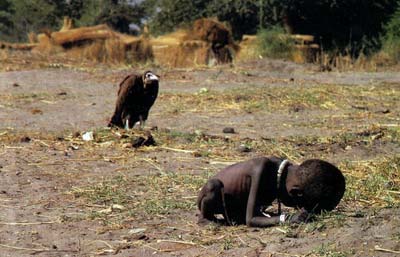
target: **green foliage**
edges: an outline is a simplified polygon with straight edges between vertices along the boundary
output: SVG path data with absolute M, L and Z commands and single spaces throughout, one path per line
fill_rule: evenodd
M 311 34 L 316 36 L 325 49 L 330 49 L 334 48 L 343 51 L 350 49 L 352 55 L 356 55 L 362 50 L 367 53 L 366 49 L 370 50 L 379 47 L 379 41 L 377 39 L 382 31 L 382 25 L 389 20 L 391 14 L 395 11 L 398 0 L 392 0 L 363 1 L 357 0 L 321 0 L 317 1 L 311 0 L 300 0 L 296 1 L 284 0 L 285 25 L 289 28 L 291 32 L 299 34 Z
M 10 34 L 13 28 L 11 4 L 9 0 L 0 0 L 0 39 L 5 38 L 6 38 L 8 34 Z
M 102 10 L 102 1 L 94 0 L 87 0 L 83 2 L 82 10 L 79 19 L 75 21 L 75 23 L 78 27 L 83 26 L 90 26 L 95 24 L 95 20 L 100 14 Z
M 383 47 L 383 51 L 387 53 L 390 56 L 396 61 L 400 61 L 400 8 L 399 6 L 397 10 L 394 14 L 391 18 L 391 19 L 385 27 L 385 32 L 382 38 Z
M 240 39 L 243 34 L 254 34 L 260 28 L 270 28 L 275 25 L 279 25 L 285 28 L 287 32 L 301 34 L 310 34 L 315 36 L 325 49 L 336 49 L 342 52 L 350 50 L 350 55 L 357 55 L 361 52 L 368 53 L 380 46 L 378 38 L 383 29 L 382 24 L 386 23 L 398 4 L 397 0 L 362 1 L 358 0 L 321 0 L 317 1 L 311 0 L 260 0 L 256 1 L 236 0 L 199 0 L 195 1 L 181 0 L 163 0 L 159 1 L 145 0 L 144 3 L 148 11 L 151 30 L 157 34 L 169 32 L 179 26 L 184 26 L 196 19 L 202 17 L 216 17 L 230 25 L 235 39 Z
M 19 41 L 25 41 L 28 33 L 32 31 L 37 32 L 43 29 L 53 29 L 59 27 L 60 21 L 56 15 L 55 11 L 57 7 L 45 0 L 33 0 L 29 1 L 19 0 L 11 0 L 13 14 L 12 17 L 12 22 L 15 30 L 14 35 L 15 39 Z
M 120 1 L 112 0 L 88 0 L 84 1 L 80 4 L 80 0 L 76 0 L 75 6 L 70 3 L 70 17 L 74 17 L 74 12 L 76 19 L 76 26 L 91 26 L 103 23 L 107 24 L 115 30 L 125 33 L 130 33 L 129 28 L 129 24 L 133 23 L 139 25 L 141 24 L 141 19 L 145 18 L 145 13 L 143 5 L 132 5 L 127 3 L 130 1 L 124 0 Z
M 72 0 L 68 1 L 60 0 L 33 0 L 29 1 L 19 0 L 0 0 L 0 37 L 12 41 L 26 41 L 27 33 L 32 32 L 39 32 L 46 29 L 55 30 L 60 28 L 63 16 L 68 16 L 74 18 L 80 18 L 83 0 Z
M 102 0 L 101 2 L 99 14 L 94 18 L 94 24 L 106 23 L 114 29 L 121 32 L 125 33 L 129 33 L 129 24 L 131 23 L 140 24 L 141 20 L 144 16 L 143 9 L 140 5 L 134 5 L 128 4 L 127 0 L 122 1 L 112 0 Z
M 274 26 L 273 28 L 260 30 L 258 33 L 258 43 L 257 41 L 259 52 L 263 57 L 279 58 L 290 58 L 292 54 L 294 43 L 294 41 L 286 35 L 284 29 L 278 26 Z
M 336 247 L 333 245 L 330 246 L 325 244 L 323 244 L 319 246 L 312 252 L 315 254 L 319 256 L 328 257 L 343 257 L 350 256 L 354 254 L 352 250 L 351 249 L 346 251 L 337 251 Z
M 228 22 L 232 29 L 234 39 L 241 39 L 243 34 L 255 34 L 257 30 L 259 21 L 258 13 L 259 7 L 256 1 L 238 0 L 221 0 L 219 1 L 211 1 L 208 7 L 208 16 L 216 16 L 219 20 Z
M 63 16 L 68 16 L 74 19 L 76 26 L 87 26 L 106 23 L 116 30 L 127 33 L 131 22 L 140 26 L 144 23 L 148 23 L 151 32 L 156 35 L 170 32 L 179 27 L 187 26 L 196 19 L 203 17 L 216 17 L 230 26 L 235 39 L 240 39 L 243 34 L 254 34 L 260 29 L 275 30 L 271 27 L 278 25 L 284 28 L 288 33 L 309 34 L 314 35 L 325 50 L 334 49 L 355 56 L 362 52 L 367 54 L 380 47 L 379 35 L 383 33 L 382 42 L 385 51 L 399 60 L 399 34 L 400 14 L 399 10 L 392 16 L 399 4 L 400 0 L 382 0 L 372 1 L 350 0 L 260 0 L 256 1 L 238 0 L 145 0 L 135 4 L 129 0 L 0 0 L 0 36 L 2 40 L 26 41 L 26 34 L 32 31 L 37 33 L 42 29 L 56 30 L 60 27 Z M 273 47 L 282 47 L 282 41 Z
M 150 29 L 153 34 L 162 34 L 173 30 L 180 26 L 185 26 L 194 20 L 203 17 L 207 16 L 206 10 L 210 0 L 167 0 L 155 1 L 151 0 L 144 2 L 145 8 L 151 15 L 149 22 Z
M 353 201 L 361 199 L 365 201 L 379 201 L 385 204 L 385 207 L 399 207 L 399 197 L 392 192 L 396 192 L 400 189 L 398 183 L 394 182 L 399 178 L 400 156 L 396 155 L 390 159 L 384 160 L 382 162 L 374 164 L 371 163 L 367 166 L 361 167 L 351 166 L 351 164 L 347 163 L 347 169 L 357 170 L 368 175 L 361 179 L 359 177 L 351 176 L 346 177 L 346 190 L 344 199 Z
M 76 26 L 87 26 L 96 25 L 100 23 L 106 23 L 114 29 L 122 32 L 129 33 L 129 23 L 141 24 L 141 20 L 145 17 L 146 13 L 141 4 L 131 5 L 128 0 L 68 0 L 33 0 L 29 1 L 21 0 L 0 0 L 0 38 L 12 41 L 26 41 L 27 33 L 32 32 L 38 33 L 43 30 L 58 30 L 61 26 L 64 15 L 74 19 Z

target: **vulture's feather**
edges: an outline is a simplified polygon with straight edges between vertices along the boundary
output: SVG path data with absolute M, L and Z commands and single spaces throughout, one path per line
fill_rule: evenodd
M 142 75 L 136 74 L 132 74 L 128 76 L 120 83 L 117 98 L 115 111 L 108 125 L 120 127 L 131 128 L 139 121 L 142 128 L 144 127 L 144 124 L 148 117 L 149 111 L 157 98 L 159 87 L 159 77 L 155 75 L 149 70 Z

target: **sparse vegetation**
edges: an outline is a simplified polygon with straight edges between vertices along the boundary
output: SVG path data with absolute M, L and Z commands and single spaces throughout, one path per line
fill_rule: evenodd
M 175 215 L 179 212 L 184 211 L 195 211 L 195 199 L 197 190 L 204 184 L 207 179 L 207 174 L 197 175 L 193 175 L 169 173 L 162 175 L 151 175 L 131 178 L 121 175 L 104 180 L 101 182 L 82 188 L 75 187 L 71 192 L 76 199 L 85 201 L 90 206 L 98 206 L 104 208 L 99 210 L 88 210 L 88 217 L 92 219 L 98 219 L 106 221 L 109 226 L 123 223 L 124 219 L 127 215 L 133 218 L 140 216 L 154 216 Z
M 385 32 L 382 38 L 383 44 L 383 46 L 382 51 L 388 55 L 392 60 L 392 61 L 399 62 L 400 60 L 400 5 L 395 12 L 390 20 L 385 27 Z
M 38 69 L 20 74 L 16 72 L 3 75 L 3 90 L 0 96 L 0 108 L 4 109 L 0 134 L 0 178 L 5 182 L 0 185 L 0 205 L 3 209 L 0 219 L 4 233 L 0 233 L 0 252 L 11 255 L 41 252 L 52 254 L 65 253 L 94 255 L 107 254 L 138 255 L 173 254 L 223 255 L 242 256 L 257 253 L 277 255 L 326 256 L 350 256 L 356 252 L 375 251 L 369 244 L 376 242 L 376 238 L 370 239 L 370 233 L 382 232 L 382 251 L 397 250 L 390 245 L 399 241 L 398 232 L 387 228 L 396 227 L 400 200 L 399 157 L 398 153 L 400 134 L 398 119 L 400 97 L 397 76 L 386 78 L 391 73 L 381 73 L 377 79 L 390 82 L 375 82 L 376 74 L 357 73 L 355 77 L 343 83 L 341 74 L 321 74 L 313 70 L 289 71 L 274 65 L 292 65 L 278 61 L 270 65 L 264 60 L 244 66 L 192 69 L 160 69 L 163 86 L 145 131 L 104 128 L 114 100 L 118 82 L 132 67 L 110 71 L 109 67 L 93 67 L 77 64 L 70 60 L 34 59 L 28 54 L 23 65 L 18 67 L 23 55 L 7 52 L 1 60 L 0 68 L 13 70 Z M 298 163 L 310 158 L 321 158 L 335 163 L 345 174 L 347 186 L 345 197 L 336 210 L 319 216 L 311 223 L 291 226 L 285 224 L 275 228 L 251 229 L 244 226 L 196 226 L 196 199 L 198 191 L 208 178 L 227 165 L 253 157 L 270 155 L 282 156 Z M 151 132 L 156 142 L 155 146 L 131 148 L 132 140 Z M 93 132 L 94 140 L 84 141 L 81 136 L 88 131 Z M 223 128 L 232 126 L 237 133 L 225 135 Z M 41 115 L 33 116 L 32 109 L 42 111 Z M 249 152 L 240 151 L 239 146 L 250 148 Z M 52 62 L 63 64 L 48 69 Z M 10 239 L 9 235 L 18 235 L 18 240 Z M 284 212 L 293 213 L 293 209 L 284 208 Z M 340 245 L 332 244 L 339 237 Z M 330 80 L 321 82 L 324 75 Z M 301 241 L 301 250 L 296 246 Z
M 285 32 L 283 28 L 278 26 L 274 26 L 273 28 L 260 30 L 257 35 L 258 45 L 259 52 L 261 56 L 266 57 L 275 58 L 292 59 L 292 55 L 294 50 L 294 41 Z
M 314 253 L 318 255 L 316 256 L 327 257 L 345 257 L 350 256 L 354 254 L 351 250 L 343 251 L 338 251 L 334 245 L 330 246 L 325 244 L 321 244 L 320 246 L 315 249 Z

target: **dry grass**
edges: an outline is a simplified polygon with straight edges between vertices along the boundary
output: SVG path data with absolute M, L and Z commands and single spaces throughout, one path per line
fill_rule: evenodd
M 258 111 L 265 112 L 285 111 L 286 112 L 294 110 L 299 107 L 302 110 L 344 110 L 348 109 L 373 110 L 378 106 L 381 108 L 390 108 L 400 100 L 399 89 L 399 85 L 395 84 L 386 84 L 362 86 L 355 87 L 351 86 L 330 85 L 326 85 L 296 87 L 296 91 L 289 87 L 280 88 L 282 87 L 272 88 L 250 87 L 238 89 L 234 89 L 223 92 L 209 91 L 203 93 L 187 94 L 171 94 L 167 93 L 160 95 L 160 100 L 165 102 L 169 113 L 190 112 L 213 112 L 217 113 L 236 110 L 248 112 Z
M 237 55 L 236 56 L 235 61 L 246 61 L 256 59 L 261 57 L 257 48 L 257 36 L 247 35 L 243 35 L 242 41 L 240 42 L 239 46 L 240 50 L 239 50 Z
M 173 252 L 192 247 L 215 249 L 220 253 L 241 247 L 260 248 L 267 246 L 269 236 L 290 238 L 321 233 L 343 226 L 349 218 L 375 209 L 400 207 L 400 157 L 398 153 L 383 153 L 376 150 L 381 146 L 392 144 L 399 148 L 400 136 L 397 113 L 400 96 L 399 84 L 379 84 L 360 86 L 322 85 L 300 86 L 295 89 L 288 87 L 250 87 L 238 90 L 210 91 L 194 94 L 162 93 L 157 101 L 167 107 L 165 114 L 192 112 L 206 113 L 253 112 L 257 113 L 276 112 L 289 112 L 300 105 L 303 111 L 331 110 L 334 115 L 327 116 L 317 124 L 307 121 L 303 126 L 310 129 L 316 126 L 328 127 L 337 126 L 337 134 L 330 136 L 304 136 L 255 139 L 212 135 L 175 130 L 151 131 L 158 145 L 138 149 L 126 148 L 126 144 L 144 132 L 134 130 L 129 132 L 122 130 L 94 129 L 94 141 L 84 142 L 79 135 L 68 130 L 53 133 L 11 129 L 0 130 L 0 155 L 10 148 L 27 149 L 36 157 L 26 164 L 30 167 L 46 167 L 57 165 L 65 168 L 56 174 L 58 182 L 66 178 L 73 182 L 65 193 L 70 202 L 79 206 L 79 215 L 66 214 L 62 217 L 64 223 L 91 220 L 100 221 L 97 233 L 101 234 L 111 230 L 128 229 L 138 226 L 144 226 L 148 229 L 145 234 L 153 238 L 147 241 L 131 239 L 116 242 L 110 249 L 115 254 L 120 247 L 141 247 L 158 252 Z M 235 150 L 240 143 L 251 147 L 253 156 L 266 155 L 278 155 L 299 162 L 309 158 L 324 158 L 337 152 L 344 152 L 350 148 L 362 147 L 375 154 L 371 158 L 356 161 L 350 156 L 340 159 L 337 164 L 345 174 L 347 185 L 345 197 L 339 206 L 339 212 L 322 215 L 314 222 L 295 227 L 283 225 L 277 229 L 253 231 L 241 226 L 233 227 L 210 226 L 202 229 L 195 225 L 196 200 L 197 192 L 207 179 L 225 165 L 249 158 L 249 156 Z M 3 105 L 14 103 L 21 104 L 44 100 L 49 101 L 54 100 L 52 96 L 44 94 L 1 94 L 0 99 Z M 392 110 L 385 115 L 385 120 L 396 125 L 378 124 L 361 127 L 344 128 L 337 121 L 351 120 L 353 124 L 382 115 L 376 112 L 378 107 Z M 112 162 L 117 168 L 102 178 L 93 172 L 89 180 L 81 177 L 89 174 L 87 162 Z M 330 245 L 320 245 L 306 256 L 345 256 L 351 254 L 351 249 L 345 251 Z M 47 149 L 75 149 L 76 155 L 70 158 L 53 160 Z M 179 225 L 169 230 L 170 223 Z M 186 164 L 185 169 L 180 169 L 179 164 Z M 140 169 L 140 174 L 135 174 L 134 169 Z M 31 139 L 28 143 L 26 137 Z
M 387 66 L 384 56 L 376 54 L 371 57 L 368 57 L 361 53 L 357 58 L 353 58 L 350 54 L 334 54 L 336 55 L 322 53 L 322 54 L 317 55 L 316 63 L 320 64 L 323 70 L 327 70 L 348 71 L 350 70 L 355 71 L 377 71 L 378 67 L 383 66 Z

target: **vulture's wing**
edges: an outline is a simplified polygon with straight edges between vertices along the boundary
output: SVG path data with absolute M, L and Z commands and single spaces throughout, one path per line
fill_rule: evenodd
M 135 102 L 135 98 L 140 97 L 141 92 L 143 92 L 143 85 L 141 76 L 133 74 L 124 78 L 124 80 L 120 83 L 118 93 L 115 110 L 114 114 L 111 120 L 111 123 L 118 126 L 122 126 L 123 122 L 121 119 L 121 115 L 124 109 L 128 107 L 129 104 Z

